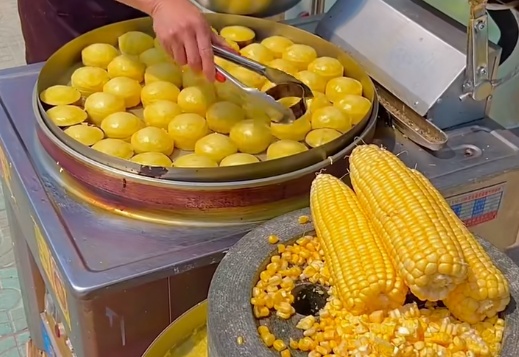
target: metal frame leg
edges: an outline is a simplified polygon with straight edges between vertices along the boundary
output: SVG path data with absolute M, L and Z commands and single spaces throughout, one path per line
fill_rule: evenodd
M 20 227 L 20 223 L 17 218 L 13 210 L 10 200 L 6 197 L 6 209 L 14 251 L 22 295 L 23 302 L 29 330 L 33 342 L 40 350 L 44 349 L 43 335 L 40 314 L 44 309 L 45 286 L 41 275 Z M 4 193 L 9 191 L 4 188 Z

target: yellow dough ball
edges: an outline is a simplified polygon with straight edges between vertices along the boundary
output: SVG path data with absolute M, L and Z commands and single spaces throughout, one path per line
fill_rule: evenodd
M 214 56 L 214 60 L 215 64 L 228 71 L 233 66 L 235 66 L 231 62 L 221 58 L 222 57 Z
M 163 167 L 168 168 L 172 166 L 172 162 L 170 158 L 163 153 L 153 152 L 147 152 L 141 153 L 136 155 L 132 157 L 130 161 L 144 166 L 157 167 Z
M 142 88 L 141 95 L 141 101 L 144 107 L 145 107 L 154 102 L 161 100 L 166 100 L 170 101 L 177 102 L 178 97 L 180 92 L 179 88 L 170 82 L 161 81 L 156 81 L 146 85 Z
M 228 40 L 234 41 L 240 46 L 245 46 L 253 42 L 256 36 L 254 31 L 249 28 L 242 26 L 226 26 L 220 30 L 220 36 Z
M 164 51 L 164 50 L 159 38 L 155 37 L 154 40 L 154 48 L 158 49 L 162 51 Z
M 209 130 L 206 120 L 200 115 L 192 113 L 186 113 L 177 116 L 168 124 L 168 132 L 175 141 L 175 146 L 182 150 L 194 150 L 196 142 L 208 134 Z
M 272 160 L 290 156 L 307 151 L 309 149 L 305 145 L 299 142 L 291 140 L 280 140 L 273 143 L 268 147 L 267 152 L 267 160 Z
M 236 145 L 240 152 L 251 154 L 258 154 L 264 151 L 269 146 L 273 139 L 270 129 L 266 124 L 258 121 L 249 119 L 240 122 L 233 126 L 230 132 L 230 138 Z
M 271 120 L 267 113 L 266 112 L 264 107 L 255 103 L 251 103 L 248 102 L 244 103 L 242 108 L 244 109 L 245 113 L 245 118 L 253 120 L 266 125 L 270 125 L 271 121 Z
M 111 114 L 104 118 L 101 124 L 101 128 L 105 134 L 107 138 L 123 139 L 127 140 L 137 131 L 144 127 L 142 120 L 133 114 L 126 112 L 119 112 Z
M 41 101 L 46 104 L 55 106 L 58 105 L 69 105 L 77 103 L 81 97 L 81 93 L 75 88 L 69 86 L 63 85 L 54 85 L 42 91 L 39 96 Z
M 95 143 L 91 148 L 100 152 L 114 157 L 128 160 L 132 157 L 134 153 L 131 144 L 121 139 L 117 139 L 107 138 L 108 139 L 103 139 Z
M 142 82 L 144 78 L 144 74 L 146 67 L 145 65 L 136 59 L 127 55 L 120 55 L 112 60 L 108 65 L 107 70 L 110 78 L 121 77 L 127 77 L 135 80 L 139 82 Z
M 325 94 L 318 92 L 313 91 L 313 98 L 306 100 L 307 107 L 309 112 L 314 112 L 318 109 L 329 106 L 332 106 L 332 104 L 327 98 Z
M 267 66 L 280 70 L 284 72 L 293 76 L 295 76 L 297 72 L 297 68 L 291 63 L 290 62 L 280 58 L 271 61 L 267 63 Z
M 334 129 L 340 132 L 344 133 L 350 130 L 352 126 L 352 123 L 349 116 L 345 115 L 341 110 L 332 106 L 324 107 L 317 110 L 312 114 L 312 120 L 311 124 L 313 129 L 325 128 Z
M 173 63 L 166 62 L 151 65 L 146 69 L 144 77 L 145 79 L 145 83 L 147 84 L 158 81 L 163 81 L 170 82 L 174 84 L 178 87 L 182 86 L 182 71 L 180 67 Z
M 155 127 L 146 127 L 139 130 L 132 135 L 131 140 L 131 144 L 135 152 L 136 153 L 155 152 L 162 153 L 167 156 L 171 155 L 174 150 L 174 139 L 163 129 Z
M 342 135 L 339 131 L 333 129 L 325 128 L 321 128 L 310 131 L 307 135 L 305 139 L 306 144 L 313 148 L 315 148 L 326 144 L 336 139 Z
M 217 102 L 210 106 L 206 113 L 206 118 L 209 129 L 219 133 L 228 134 L 233 126 L 237 123 L 245 119 L 245 111 L 239 106 L 231 102 L 225 101 Z
M 305 114 L 304 116 L 294 121 L 293 123 L 287 124 L 271 123 L 271 129 L 272 135 L 278 139 L 284 139 L 288 140 L 301 141 L 305 138 L 307 134 L 312 128 L 311 124 L 308 118 Z
M 286 49 L 294 44 L 292 41 L 287 38 L 280 36 L 272 36 L 264 39 L 261 43 L 264 46 L 272 52 L 276 58 L 281 58 L 283 54 L 283 53 Z
M 174 161 L 173 166 L 179 168 L 207 168 L 218 167 L 218 163 L 206 156 L 199 155 L 194 153 L 182 156 L 178 158 Z
M 327 81 L 338 77 L 342 77 L 344 73 L 344 68 L 340 61 L 335 58 L 329 57 L 320 57 L 311 62 L 308 67 L 308 70 L 319 75 Z
M 229 74 L 230 74 L 245 85 L 251 88 L 261 89 L 266 80 L 266 78 L 258 74 L 243 67 L 239 66 L 235 66 L 229 70 Z
M 267 48 L 262 45 L 258 43 L 253 43 L 248 45 L 241 49 L 240 54 L 245 57 L 264 64 L 273 60 L 275 56 Z
M 113 59 L 119 55 L 119 51 L 113 46 L 109 44 L 101 43 L 95 43 L 84 48 L 81 52 L 82 61 L 83 65 L 87 66 L 98 67 L 106 69 L 108 65 Z
M 298 103 L 301 99 L 302 98 L 294 97 L 285 97 L 280 99 L 276 101 L 289 109 L 291 107 Z
M 143 63 L 148 67 L 157 64 L 167 62 L 171 60 L 166 54 L 163 50 L 154 47 L 146 50 L 139 55 L 139 61 Z
M 276 86 L 275 84 L 267 80 L 261 88 L 262 93 L 263 92 L 266 92 L 272 88 Z
M 195 147 L 195 153 L 199 155 L 203 155 L 208 157 L 218 163 L 224 158 L 228 156 L 237 152 L 237 147 L 228 136 L 217 133 L 213 133 L 205 136 L 197 141 Z
M 227 39 L 224 38 L 225 41 L 231 49 L 237 52 L 241 51 L 240 50 L 240 46 L 234 41 Z
M 69 127 L 64 130 L 64 133 L 71 137 L 82 144 L 87 146 L 91 146 L 104 138 L 104 132 L 97 127 L 89 125 L 80 124 L 78 125 L 74 125 Z
M 88 96 L 93 93 L 102 91 L 104 85 L 108 82 L 110 78 L 108 74 L 104 69 L 97 67 L 92 67 L 80 67 L 74 71 L 71 77 L 71 86 L 75 88 L 84 96 Z
M 346 95 L 339 101 L 333 105 L 338 108 L 350 119 L 352 124 L 355 125 L 362 121 L 371 110 L 371 102 L 366 98 L 359 95 Z
M 290 62 L 300 70 L 306 70 L 309 64 L 317 58 L 317 52 L 311 47 L 307 45 L 299 44 L 294 44 L 293 46 L 287 47 L 283 53 L 282 58 Z
M 84 106 L 89 118 L 91 122 L 97 125 L 100 125 L 103 119 L 109 115 L 113 113 L 120 112 L 124 112 L 126 108 L 124 99 L 113 94 L 103 92 L 99 92 L 93 94 L 86 99 Z
M 330 80 L 327 84 L 325 93 L 327 97 L 330 101 L 334 103 L 339 101 L 346 95 L 362 95 L 363 88 L 361 83 L 353 78 L 345 77 L 339 77 Z
M 326 89 L 327 80 L 316 73 L 306 70 L 296 73 L 295 77 L 305 84 L 313 91 L 324 93 Z
M 178 96 L 178 100 L 177 101 L 183 112 L 190 113 L 195 113 L 200 115 L 205 116 L 206 112 L 209 107 L 214 101 L 214 94 L 209 92 L 204 87 L 198 86 L 194 86 L 192 87 L 188 87 L 183 89 Z
M 250 164 L 260 162 L 260 160 L 255 156 L 250 154 L 242 153 L 237 153 L 228 156 L 221 161 L 220 163 L 220 167 L 236 166 L 241 165 Z
M 182 87 L 185 88 L 193 86 L 197 86 L 201 84 L 206 84 L 207 80 L 205 76 L 202 72 L 199 72 L 195 71 L 188 66 L 184 66 L 182 69 Z
M 149 35 L 145 33 L 137 31 L 130 31 L 118 37 L 118 46 L 122 53 L 130 55 L 135 55 L 137 56 L 149 49 L 154 47 L 154 39 Z
M 87 113 L 82 109 L 76 106 L 70 105 L 58 105 L 46 111 L 47 115 L 54 124 L 60 127 L 64 127 L 79 124 L 83 122 L 87 119 Z
M 180 106 L 176 103 L 171 101 L 163 100 L 158 100 L 146 106 L 143 112 L 144 120 L 147 126 L 152 126 L 160 128 L 167 129 L 169 124 L 174 118 L 182 113 Z
M 135 107 L 139 105 L 141 100 L 141 86 L 139 82 L 133 79 L 126 77 L 115 77 L 106 83 L 103 88 L 103 92 L 112 94 L 119 97 L 123 99 L 127 108 L 131 108 Z
M 239 105 L 243 101 L 240 97 L 240 90 L 230 83 L 231 82 L 225 81 L 227 82 L 215 82 L 214 85 L 216 95 L 216 99 L 222 101 L 228 101 Z

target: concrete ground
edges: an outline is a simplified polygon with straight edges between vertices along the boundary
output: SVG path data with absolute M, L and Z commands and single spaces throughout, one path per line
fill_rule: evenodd
M 25 356 L 25 344 L 29 337 L 20 291 L 17 271 L 15 265 L 12 244 L 6 214 L 4 196 L 0 190 L 0 357 L 20 357 Z M 24 54 L 24 48 L 17 11 L 17 0 L 0 0 L 0 69 L 25 65 Z

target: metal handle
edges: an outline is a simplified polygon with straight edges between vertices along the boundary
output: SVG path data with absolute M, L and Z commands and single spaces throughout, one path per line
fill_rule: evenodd
M 241 89 L 245 91 L 250 90 L 250 88 L 248 87 L 229 73 L 219 65 L 215 64 L 215 69 L 216 67 L 217 72 L 221 73 L 226 79 L 227 80 L 233 83 L 233 84 L 237 86 Z
M 312 3 L 312 8 L 311 15 L 319 15 L 325 13 L 326 0 L 313 0 Z
M 491 95 L 493 88 L 490 81 L 488 63 L 488 16 L 486 8 L 487 0 L 469 0 L 470 6 L 470 17 L 467 29 L 467 52 L 466 75 L 466 79 L 463 86 L 466 95 L 470 95 L 474 100 L 479 101 L 485 100 Z
M 244 67 L 248 69 L 261 75 L 265 75 L 266 67 L 259 63 L 250 59 L 246 58 L 242 56 L 217 46 L 213 45 L 212 47 L 215 55 L 220 57 L 233 63 Z

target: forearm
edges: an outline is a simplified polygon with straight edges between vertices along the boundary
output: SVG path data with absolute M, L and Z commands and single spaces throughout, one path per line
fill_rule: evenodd
M 116 0 L 119 2 L 136 9 L 150 15 L 153 13 L 157 5 L 161 0 Z

